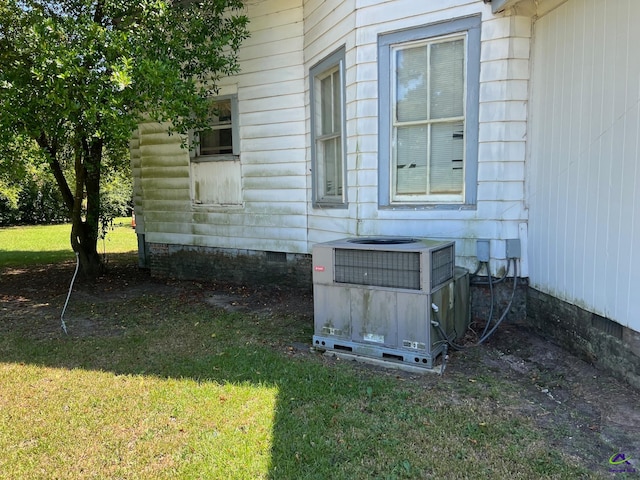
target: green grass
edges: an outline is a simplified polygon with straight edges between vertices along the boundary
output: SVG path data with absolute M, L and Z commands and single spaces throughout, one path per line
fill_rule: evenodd
M 232 314 L 215 310 L 192 297 L 181 299 L 155 294 L 119 302 L 72 302 L 68 323 L 70 336 L 54 335 L 34 339 L 23 333 L 9 333 L 0 340 L 0 383 L 3 387 L 0 397 L 0 478 L 210 478 L 273 479 L 552 478 L 589 478 L 592 474 L 547 443 L 546 435 L 528 418 L 518 413 L 519 392 L 505 380 L 479 377 L 472 385 L 464 375 L 451 374 L 446 378 L 407 378 L 359 367 L 345 361 L 329 362 L 319 355 L 296 355 L 285 342 L 309 340 L 311 327 L 286 317 L 263 318 L 247 314 Z M 81 331 L 81 323 L 95 325 L 94 334 Z
M 446 376 L 409 376 L 335 360 L 291 347 L 298 342 L 308 344 L 313 332 L 309 316 L 225 312 L 202 301 L 211 292 L 205 285 L 172 283 L 145 289 L 73 294 L 67 313 L 68 336 L 59 332 L 59 308 L 65 295 L 55 297 L 50 305 L 38 298 L 16 297 L 20 307 L 5 311 L 0 331 L 0 479 L 30 478 L 223 479 L 362 479 L 601 478 L 548 441 L 556 431 L 544 431 L 527 415 L 520 386 L 489 372 L 471 378 L 450 368 Z
M 9 266 L 14 267 L 19 266 L 56 263 L 62 261 L 74 260 L 74 255 L 70 245 L 71 224 L 60 224 L 58 225 L 49 225 L 6 227 L 0 228 L 0 267 Z M 114 253 L 124 253 L 137 250 L 137 241 L 135 233 L 131 226 L 131 220 L 127 218 L 119 218 L 114 220 L 114 227 L 108 231 L 104 240 L 99 240 L 98 245 L 99 252 L 107 254 Z

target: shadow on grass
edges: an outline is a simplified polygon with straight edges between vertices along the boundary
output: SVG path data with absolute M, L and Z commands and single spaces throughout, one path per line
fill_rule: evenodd
M 31 251 L 5 251 L 0 249 L 0 268 L 11 267 L 21 267 L 41 264 L 51 264 L 74 260 L 75 256 L 71 249 L 64 250 L 46 251 L 37 252 Z
M 0 288 L 7 312 L 0 324 L 0 362 L 35 365 L 72 370 L 111 372 L 117 375 L 137 375 L 269 388 L 277 389 L 277 401 L 274 414 L 269 478 L 358 478 L 359 461 L 376 462 L 377 453 L 362 450 L 369 442 L 358 444 L 351 431 L 355 421 L 365 427 L 358 434 L 377 439 L 379 433 L 366 426 L 371 413 L 358 410 L 371 396 L 366 390 L 378 392 L 389 388 L 378 380 L 358 377 L 351 370 L 325 365 L 321 357 L 311 354 L 300 344 L 309 343 L 312 333 L 310 310 L 291 315 L 273 314 L 271 301 L 278 302 L 277 295 L 265 293 L 258 299 L 249 292 L 215 292 L 202 285 L 187 282 L 155 281 L 136 268 L 126 265 L 126 255 L 110 259 L 111 273 L 94 285 L 77 280 L 65 318 L 69 334 L 62 334 L 59 317 L 75 262 L 16 269 L 5 269 L 0 280 Z M 241 312 L 229 312 L 206 302 L 207 297 L 217 293 L 235 298 L 237 302 L 251 304 Z M 353 408 L 364 418 L 337 420 Z M 379 461 L 381 471 L 392 471 L 396 466 Z M 385 459 L 402 445 L 398 444 L 385 452 Z
M 78 284 L 72 296 L 67 315 L 68 336 L 61 333 L 59 318 L 73 264 L 64 264 L 3 273 L 0 282 L 5 314 L 0 324 L 0 362 L 13 363 L 162 378 L 192 379 L 201 382 L 275 388 L 277 392 L 271 439 L 269 478 L 285 479 L 316 478 L 502 478 L 589 477 L 585 469 L 569 464 L 522 419 L 499 406 L 512 401 L 513 387 L 494 379 L 490 389 L 484 389 L 461 378 L 463 389 L 454 381 L 444 382 L 435 377 L 412 377 L 330 361 L 307 350 L 312 333 L 311 303 L 290 313 L 278 308 L 282 293 L 241 290 L 190 282 L 150 280 L 123 256 L 112 258 L 112 273 L 97 284 Z M 214 307 L 207 299 L 221 294 L 229 308 Z

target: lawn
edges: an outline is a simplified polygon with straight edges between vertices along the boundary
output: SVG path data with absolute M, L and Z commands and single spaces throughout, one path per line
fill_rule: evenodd
M 66 224 L 52 225 L 22 226 L 0 228 L 0 266 L 21 266 L 39 264 L 48 264 L 75 259 L 70 243 L 71 224 Z M 113 227 L 109 228 L 104 239 L 99 240 L 98 245 L 99 252 L 106 254 L 130 252 L 137 250 L 137 241 L 135 233 L 131 226 L 131 218 L 116 218 L 113 223 Z
M 445 376 L 412 374 L 328 358 L 308 349 L 312 332 L 312 299 L 303 292 L 266 291 L 196 282 L 151 279 L 124 261 L 116 261 L 113 276 L 96 285 L 78 282 L 66 314 L 68 335 L 61 333 L 59 317 L 72 269 L 72 263 L 14 268 L 15 258 L 5 251 L 0 252 L 0 297 L 3 301 L 0 334 L 0 478 L 253 479 L 359 479 L 606 478 L 610 446 L 594 443 L 593 432 L 575 428 L 583 411 L 566 411 L 543 395 L 538 387 L 554 381 L 553 374 L 537 369 L 525 374 L 487 368 L 487 354 L 494 363 L 500 358 L 481 348 L 455 354 Z M 61 227 L 51 227 L 38 237 L 51 240 Z M 0 230 L 0 240 L 19 230 Z M 121 258 L 135 261 L 130 252 Z M 121 233 L 133 236 L 128 226 Z

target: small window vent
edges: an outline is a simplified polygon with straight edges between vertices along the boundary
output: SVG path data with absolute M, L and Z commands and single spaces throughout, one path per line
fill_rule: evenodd
M 266 254 L 266 260 L 269 262 L 282 263 L 286 263 L 287 259 L 286 254 L 285 252 L 281 252 L 267 251 Z
M 335 282 L 362 285 L 420 290 L 420 252 L 412 252 L 372 250 L 335 249 Z

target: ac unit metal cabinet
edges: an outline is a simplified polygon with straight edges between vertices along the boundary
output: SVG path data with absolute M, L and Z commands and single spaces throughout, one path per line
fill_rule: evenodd
M 449 336 L 463 326 L 455 324 L 456 271 L 455 262 L 455 243 L 423 239 L 381 237 L 346 239 L 318 244 L 313 247 L 314 321 L 313 345 L 318 349 L 350 352 L 354 354 L 398 361 L 432 369 L 434 360 L 444 349 L 441 335 L 431 322 L 433 318 L 432 305 L 437 307 L 440 324 Z

